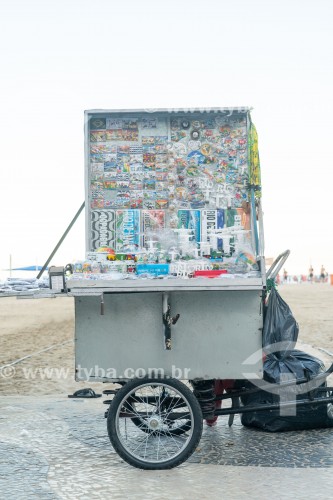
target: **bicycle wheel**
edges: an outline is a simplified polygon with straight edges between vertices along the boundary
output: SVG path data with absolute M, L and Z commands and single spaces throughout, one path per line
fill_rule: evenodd
M 161 434 L 166 434 L 170 433 L 174 435 L 180 435 L 190 430 L 191 426 L 191 422 L 190 418 L 186 417 L 182 419 L 180 418 L 176 420 L 166 419 L 165 422 L 166 430 L 159 429 Z M 130 420 L 142 431 L 147 433 L 151 432 L 148 421 L 149 417 L 144 416 L 140 417 L 134 417 Z M 160 400 L 161 399 L 162 402 L 160 407 L 160 411 L 167 410 L 170 404 L 172 399 L 172 395 L 163 387 Z M 150 397 L 150 399 L 148 395 L 147 400 L 151 405 L 156 407 L 158 404 L 154 397 Z M 135 412 L 138 404 L 134 399 L 131 403 L 129 408 Z M 186 404 L 181 402 L 177 408 L 181 408 L 181 404 Z
M 108 414 L 107 425 L 110 440 L 115 450 L 125 461 L 133 466 L 144 469 L 170 469 L 186 461 L 196 448 L 201 438 L 203 422 L 201 408 L 191 390 L 179 381 L 172 379 L 136 379 L 129 382 L 122 388 L 118 392 L 112 401 Z M 179 434 L 175 434 L 174 430 L 183 426 L 187 427 Z

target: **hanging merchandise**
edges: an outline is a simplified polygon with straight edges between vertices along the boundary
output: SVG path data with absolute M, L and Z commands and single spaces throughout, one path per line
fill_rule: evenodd
M 258 137 L 256 129 L 253 123 L 251 122 L 249 130 L 249 173 L 250 171 L 249 180 L 250 185 L 253 189 L 257 199 L 261 196 L 261 180 L 260 163 L 258 145 Z

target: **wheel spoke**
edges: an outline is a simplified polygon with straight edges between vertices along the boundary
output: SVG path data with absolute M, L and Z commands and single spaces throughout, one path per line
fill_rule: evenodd
M 193 453 L 193 444 L 198 438 L 193 439 L 194 427 L 199 418 L 199 426 L 196 424 L 196 436 L 201 433 L 202 423 L 200 408 L 196 409 L 196 421 L 193 415 L 193 404 L 198 405 L 188 388 L 184 389 L 181 383 L 174 381 L 169 382 L 158 380 L 150 381 L 134 381 L 128 384 L 128 390 L 124 387 L 116 401 L 116 405 L 111 404 L 112 414 L 113 430 L 110 436 L 111 442 L 116 441 L 115 446 L 117 452 L 129 462 L 137 461 L 141 464 L 147 464 L 147 468 L 164 468 L 160 464 L 182 460 L 177 457 L 183 456 L 189 445 Z M 108 422 L 108 429 L 111 418 L 109 413 Z
M 131 403 L 125 404 L 139 421 L 136 427 L 139 430 L 148 427 L 148 431 L 142 440 L 142 436 L 136 436 L 131 428 L 132 438 L 126 441 L 132 454 L 148 461 L 158 461 L 164 458 L 169 459 L 180 452 L 188 438 L 178 438 L 177 440 L 170 430 L 170 426 L 177 426 L 178 422 L 167 421 L 167 418 L 180 403 L 184 406 L 183 398 L 173 390 L 171 393 L 166 391 L 164 387 L 159 386 L 155 387 L 149 386 L 140 390 L 136 390 L 134 394 L 130 394 L 127 399 L 131 399 Z M 154 432 L 153 428 L 149 433 L 149 420 L 153 414 L 159 419 L 160 427 Z M 145 392 L 153 396 L 155 400 L 155 405 L 144 401 Z M 166 411 L 161 412 L 161 407 L 168 396 L 169 399 Z M 142 417 L 142 412 L 146 413 L 146 417 Z M 186 416 L 190 416 L 190 412 L 187 411 Z M 125 421 L 129 421 L 129 417 L 125 417 Z M 127 432 L 129 434 L 129 427 Z

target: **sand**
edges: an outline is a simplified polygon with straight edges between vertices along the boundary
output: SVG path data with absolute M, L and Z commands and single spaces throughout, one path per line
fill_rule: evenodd
M 308 344 L 317 348 L 323 348 L 333 353 L 333 286 L 318 283 L 318 284 L 285 285 L 278 287 L 279 292 L 291 309 L 300 326 L 299 341 Z
M 26 356 L 32 356 L 19 362 L 0 374 L 0 394 L 5 395 L 68 395 L 82 387 L 92 387 L 97 393 L 106 388 L 103 384 L 84 382 L 76 383 L 74 377 L 74 299 L 67 297 L 61 297 L 54 299 L 21 299 L 0 297 L 0 367 Z M 291 308 L 300 326 L 300 331 L 298 347 L 322 359 L 328 367 L 333 361 L 333 341 L 333 286 L 325 284 L 280 285 L 279 292 Z M 52 346 L 50 350 L 35 354 Z

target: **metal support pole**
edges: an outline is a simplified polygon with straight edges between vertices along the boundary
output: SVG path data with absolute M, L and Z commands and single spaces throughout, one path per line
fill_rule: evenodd
M 67 228 L 60 239 L 52 252 L 43 266 L 37 277 L 38 280 L 40 278 L 47 267 L 49 263 L 61 245 L 67 235 L 79 216 L 85 206 L 85 202 L 83 202 L 83 203 L 77 212 Z

